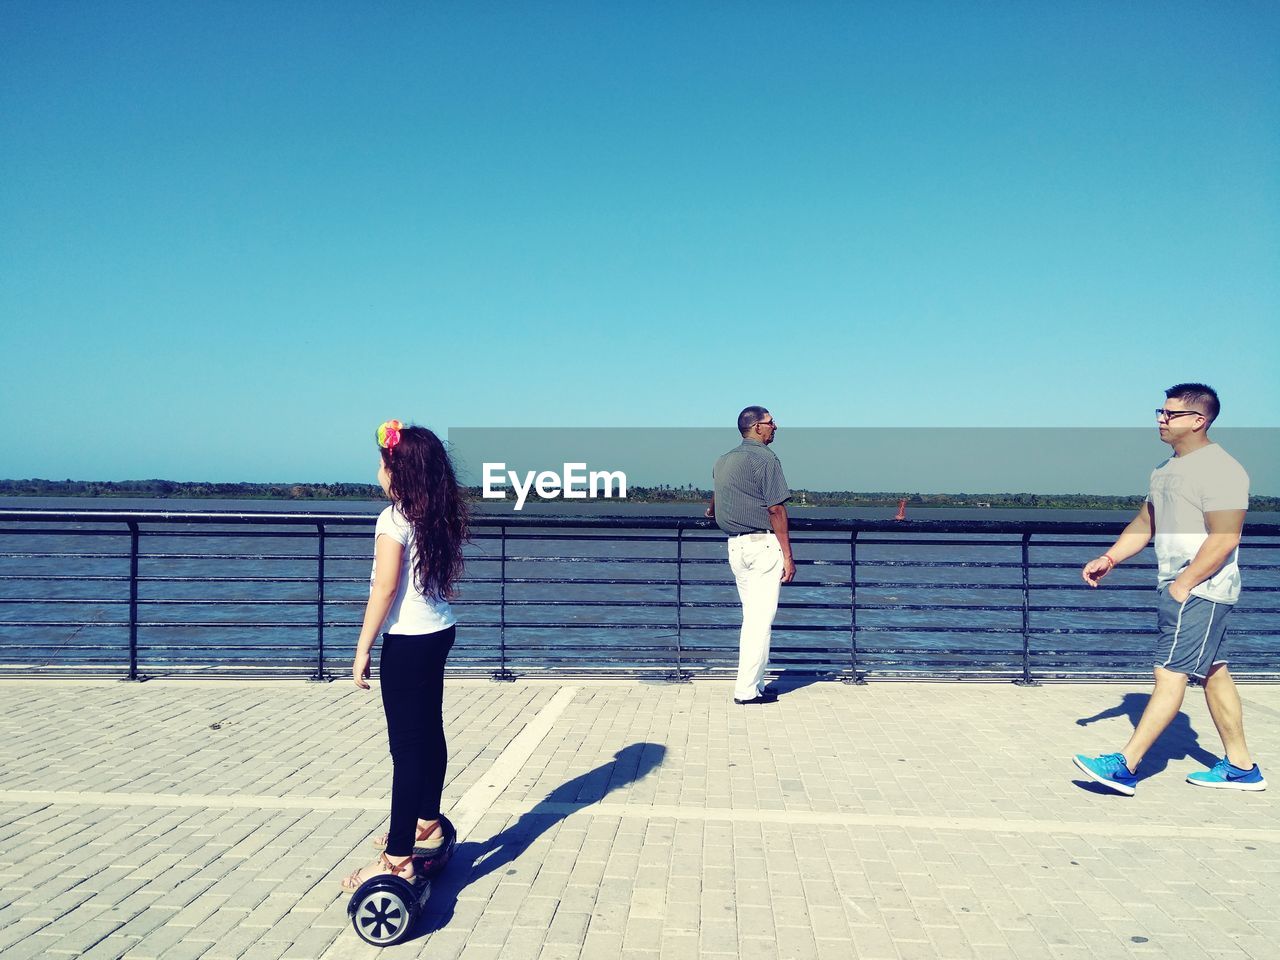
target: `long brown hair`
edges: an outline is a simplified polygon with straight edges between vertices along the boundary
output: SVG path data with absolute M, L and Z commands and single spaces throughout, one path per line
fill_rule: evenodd
M 443 444 L 431 430 L 416 425 L 399 429 L 399 441 L 392 450 L 380 448 L 383 462 L 390 476 L 390 496 L 412 527 L 416 554 L 414 573 L 415 586 L 424 595 L 450 599 L 463 572 L 463 545 L 469 540 L 467 508 L 460 495 L 453 467 Z

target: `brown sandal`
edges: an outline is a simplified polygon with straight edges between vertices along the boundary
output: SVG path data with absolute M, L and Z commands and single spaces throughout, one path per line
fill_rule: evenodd
M 415 832 L 414 848 L 434 852 L 440 849 L 445 844 L 446 834 L 442 819 L 438 819 L 426 828 L 419 826 Z M 372 842 L 376 849 L 385 850 L 389 837 L 389 832 L 373 838 Z M 434 842 L 426 842 L 434 836 Z
M 365 876 L 361 876 L 369 867 L 359 868 L 341 880 L 341 888 L 343 892 L 354 893 L 364 882 L 377 876 L 388 875 L 397 876 L 412 882 L 415 876 L 413 870 L 414 857 L 410 855 L 397 865 L 393 864 L 384 851 L 375 865 L 380 868 L 377 872 L 372 872 Z

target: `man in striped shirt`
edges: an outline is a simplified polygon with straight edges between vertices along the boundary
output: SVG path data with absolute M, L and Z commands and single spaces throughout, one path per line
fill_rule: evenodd
M 770 703 L 777 699 L 775 694 L 765 692 L 762 683 L 769 656 L 772 623 L 777 609 L 781 584 L 792 581 L 795 571 L 784 502 L 791 497 L 779 460 L 768 447 L 775 438 L 778 425 L 766 408 L 748 405 L 737 417 L 742 443 L 719 458 L 713 468 L 714 493 L 706 515 L 715 519 L 719 527 L 729 535 L 728 555 L 743 607 L 738 671 L 733 700 L 740 705 Z

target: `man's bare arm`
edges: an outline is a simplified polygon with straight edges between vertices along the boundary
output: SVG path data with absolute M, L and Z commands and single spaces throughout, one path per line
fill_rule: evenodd
M 1149 542 L 1154 532 L 1154 522 L 1153 509 L 1150 503 L 1144 502 L 1136 515 L 1105 554 L 1087 563 L 1082 570 L 1082 576 L 1085 582 L 1095 588 L 1099 580 L 1120 563 L 1141 552 Z

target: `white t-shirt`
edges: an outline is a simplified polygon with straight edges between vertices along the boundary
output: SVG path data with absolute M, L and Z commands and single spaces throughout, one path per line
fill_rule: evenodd
M 447 628 L 457 622 L 448 602 L 443 599 L 424 596 L 416 587 L 413 565 L 416 555 L 412 525 L 394 505 L 390 505 L 380 513 L 375 528 L 375 545 L 377 536 L 387 535 L 404 547 L 401 564 L 398 591 L 382 627 L 383 632 L 410 635 L 433 633 Z M 376 573 L 376 555 L 370 582 Z
M 1158 563 L 1158 586 L 1163 587 L 1175 579 L 1191 561 L 1207 538 L 1204 514 L 1212 511 L 1248 509 L 1249 476 L 1243 467 L 1215 442 L 1188 454 L 1171 457 L 1156 467 L 1151 474 L 1148 502 L 1153 505 L 1155 528 L 1154 542 Z M 1218 571 L 1191 591 L 1191 595 L 1222 603 L 1233 604 L 1238 600 L 1241 584 L 1237 548 Z

